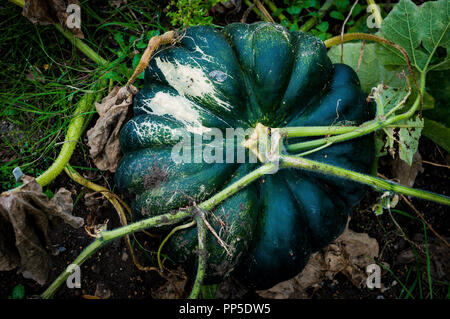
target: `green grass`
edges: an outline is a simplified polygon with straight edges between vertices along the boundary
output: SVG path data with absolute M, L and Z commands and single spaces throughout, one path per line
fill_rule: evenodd
M 414 263 L 409 268 L 404 280 L 400 280 L 391 269 L 383 266 L 395 278 L 402 288 L 397 297 L 407 299 L 411 298 L 420 299 L 432 299 L 436 298 L 440 299 L 444 299 L 448 298 L 448 291 L 450 288 L 450 283 L 445 281 L 441 281 L 432 277 L 431 270 L 431 257 L 429 249 L 430 244 L 428 238 L 427 226 L 422 220 L 408 213 L 398 209 L 392 209 L 391 211 L 399 216 L 401 216 L 416 222 L 422 227 L 424 238 L 425 256 L 421 256 L 417 251 L 416 247 L 410 243 L 410 247 L 414 255 L 415 259 Z M 439 286 L 443 286 L 448 289 L 435 289 Z M 444 291 L 444 295 L 438 295 L 437 291 L 441 292 Z M 426 267 L 422 267 L 424 263 Z
M 131 4 L 118 8 L 108 5 L 107 1 L 94 7 L 87 1 L 82 1 L 82 29 L 85 37 L 84 41 L 95 51 L 112 63 L 106 69 L 101 69 L 75 48 L 52 26 L 35 26 L 22 16 L 20 8 L 8 2 L 0 7 L 0 26 L 3 30 L 0 34 L 0 47 L 2 54 L 0 61 L 0 191 L 10 189 L 18 185 L 11 172 L 18 165 L 26 175 L 37 176 L 47 169 L 57 156 L 76 103 L 91 83 L 98 80 L 100 74 L 107 72 L 107 76 L 118 85 L 123 85 L 129 77 L 150 37 L 166 30 L 160 23 L 160 9 L 148 1 L 135 1 Z M 83 144 L 82 150 L 84 154 L 89 153 Z M 135 85 L 140 86 L 139 80 Z
M 183 25 L 212 23 L 212 19 L 199 16 L 200 9 L 184 7 L 184 11 L 177 11 L 175 3 L 168 15 L 164 14 L 169 1 L 131 1 L 117 9 L 104 1 L 89 2 L 81 0 L 82 14 L 82 30 L 87 44 L 111 63 L 102 69 L 77 50 L 52 26 L 35 26 L 21 15 L 21 9 L 7 1 L 0 6 L 0 49 L 1 53 L 0 64 L 0 192 L 17 186 L 11 171 L 18 165 L 26 175 L 37 176 L 49 167 L 58 154 L 68 125 L 77 102 L 93 81 L 97 81 L 100 75 L 106 72 L 111 84 L 124 85 L 138 62 L 149 39 L 153 36 Z M 390 269 L 386 269 L 399 284 L 398 298 L 450 298 L 450 286 L 448 282 L 438 280 L 431 275 L 431 257 L 428 250 L 427 230 L 422 221 L 400 210 L 391 210 L 400 217 L 413 220 L 423 226 L 426 250 L 425 256 L 419 255 L 414 246 L 410 246 L 415 256 L 415 262 L 410 265 L 404 278 Z M 302 24 L 314 15 L 313 11 L 320 7 L 319 1 L 287 1 L 273 15 L 276 21 L 281 22 L 277 17 L 280 12 L 290 19 L 289 26 L 292 31 L 300 28 Z M 312 33 L 324 39 L 336 33 L 332 28 L 346 16 L 353 2 L 337 0 L 328 13 L 317 21 L 311 29 Z M 352 32 L 361 31 L 367 16 L 364 5 L 354 11 L 347 25 Z M 98 170 L 89 163 L 87 146 L 81 141 L 77 153 L 84 161 L 74 168 L 81 170 Z M 150 263 L 155 266 L 154 258 L 137 240 L 132 243 L 143 250 Z M 135 84 L 139 87 L 142 83 L 142 74 Z M 81 191 L 75 202 L 81 201 Z M 183 14 L 187 11 L 192 10 L 192 15 Z M 50 196 L 53 191 L 46 189 Z M 190 2 L 183 0 L 180 4 Z

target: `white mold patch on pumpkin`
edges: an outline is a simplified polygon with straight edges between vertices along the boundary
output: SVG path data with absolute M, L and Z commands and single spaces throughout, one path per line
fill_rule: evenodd
M 170 116 L 183 123 L 189 132 L 198 134 L 202 134 L 210 131 L 211 129 L 202 125 L 199 112 L 193 103 L 183 96 L 179 95 L 173 95 L 169 93 L 160 91 L 156 93 L 154 97 L 143 100 L 147 107 L 145 109 L 150 113 L 149 109 L 153 110 L 152 114 L 163 116 Z
M 155 60 L 158 67 L 164 75 L 167 82 L 172 87 L 181 95 L 195 97 L 215 104 L 228 111 L 232 110 L 232 106 L 227 102 L 220 98 L 220 92 L 218 92 L 209 76 L 203 70 L 201 66 L 195 67 L 188 65 L 180 64 L 178 61 L 174 62 L 164 61 L 158 57 Z

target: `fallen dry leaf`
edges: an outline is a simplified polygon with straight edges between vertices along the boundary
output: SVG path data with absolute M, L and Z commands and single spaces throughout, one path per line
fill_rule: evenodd
M 257 291 L 260 296 L 264 298 L 275 299 L 302 298 L 310 298 L 306 291 L 310 287 L 317 289 L 320 288 L 320 283 L 326 279 L 331 280 L 340 272 L 350 279 L 353 284 L 358 287 L 362 287 L 365 283 L 367 277 L 366 270 L 367 265 L 372 264 L 374 258 L 378 256 L 379 248 L 377 241 L 364 233 L 357 233 L 347 229 L 337 240 L 321 251 L 314 254 L 303 271 L 295 277 L 289 280 L 282 282 L 267 290 Z
M 133 95 L 128 91 L 126 87 L 114 87 L 110 94 L 102 100 L 102 102 L 95 105 L 100 117 L 97 121 L 94 127 L 87 132 L 88 142 L 90 149 L 90 154 L 96 166 L 101 170 L 115 172 L 120 158 L 119 132 L 126 119 L 132 101 Z M 137 91 L 136 87 L 130 86 L 133 92 Z
M 416 178 L 418 174 L 423 172 L 424 170 L 422 166 L 422 158 L 419 152 L 416 152 L 413 157 L 412 161 L 412 165 L 410 166 L 404 161 L 399 158 L 397 158 L 392 161 L 392 169 L 394 178 L 398 180 L 400 184 L 410 187 L 413 187 Z
M 33 24 L 37 24 L 44 25 L 60 23 L 59 24 L 64 27 L 68 27 L 66 23 L 68 19 L 71 12 L 67 12 L 67 7 L 72 4 L 79 5 L 79 0 L 70 0 L 66 1 L 62 0 L 25 0 L 25 4 L 22 13 L 22 15 L 29 19 Z M 80 28 L 70 28 L 73 34 L 78 38 L 83 39 L 84 36 Z
M 60 188 L 51 200 L 42 192 L 42 188 L 33 177 L 24 176 L 21 180 L 25 183 L 19 190 L 4 192 L 0 196 L 0 271 L 10 270 L 18 267 L 23 276 L 34 280 L 42 285 L 47 281 L 50 265 L 50 258 L 48 250 L 52 247 L 49 235 L 49 224 L 52 217 L 59 217 L 74 228 L 80 228 L 84 222 L 82 218 L 73 216 L 72 212 L 73 204 L 70 191 Z

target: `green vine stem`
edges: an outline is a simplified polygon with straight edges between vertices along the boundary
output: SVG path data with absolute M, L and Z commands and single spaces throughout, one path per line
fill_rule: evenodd
M 307 137 L 327 135 L 337 135 L 346 133 L 351 132 L 359 128 L 360 127 L 354 126 L 310 126 L 310 127 L 307 126 L 303 127 L 287 127 L 279 128 L 282 135 L 289 138 L 302 137 Z
M 70 122 L 60 153 L 55 161 L 43 174 L 36 178 L 36 181 L 42 186 L 48 185 L 51 181 L 59 175 L 69 161 L 72 155 L 82 133 L 87 124 L 86 118 L 88 119 L 91 117 L 86 115 L 92 108 L 94 100 L 100 97 L 94 93 L 86 93 L 80 100 Z M 70 30 L 65 30 L 58 24 L 54 24 L 55 28 L 57 29 L 81 51 L 89 57 L 94 62 L 101 66 L 106 66 L 109 62 L 104 59 L 80 39 L 76 38 Z M 101 88 L 106 86 L 106 80 L 101 78 L 94 88 Z M 11 0 L 11 2 L 23 8 L 25 4 L 24 0 Z
M 337 176 L 368 185 L 379 190 L 385 190 L 437 202 L 446 205 L 450 205 L 450 197 L 408 187 L 386 181 L 382 179 L 322 163 L 295 156 L 284 155 L 280 155 L 281 168 L 295 168 Z M 79 266 L 98 250 L 111 241 L 122 237 L 126 235 L 152 227 L 159 227 L 165 225 L 172 225 L 182 221 L 192 216 L 191 209 L 187 209 L 173 213 L 169 213 L 146 219 L 109 231 L 103 231 L 95 241 L 82 251 L 72 264 Z M 237 192 L 255 180 L 277 169 L 276 165 L 272 163 L 266 163 L 251 172 L 198 206 L 202 210 L 209 210 Z M 41 296 L 43 298 L 51 298 L 58 288 L 68 277 L 72 268 L 68 267 L 49 287 Z
M 206 270 L 207 264 L 207 258 L 208 252 L 206 248 L 206 237 L 207 231 L 206 226 L 203 220 L 201 215 L 205 213 L 200 209 L 197 209 L 197 214 L 196 212 L 195 220 L 197 224 L 198 234 L 198 267 L 196 277 L 190 294 L 189 299 L 197 299 L 199 295 L 203 281 Z
M 390 117 L 386 119 L 379 117 L 371 121 L 366 122 L 358 127 L 349 127 L 349 131 L 345 133 L 345 129 L 341 128 L 343 132 L 342 134 L 319 139 L 287 145 L 286 148 L 289 152 L 297 152 L 319 147 L 326 144 L 330 145 L 334 143 L 348 140 L 365 135 L 388 126 L 394 123 L 408 118 L 412 116 L 418 108 L 421 103 L 421 98 L 417 97 L 415 101 L 409 110 L 401 114 Z M 422 72 L 420 79 L 420 90 L 423 91 L 425 84 L 425 73 Z M 300 136 L 304 128 L 290 128 L 289 131 Z M 319 131 L 326 132 L 323 128 L 319 130 L 317 128 L 312 131 L 318 135 Z M 330 135 L 334 132 L 330 127 Z
M 296 156 L 284 155 L 280 155 L 280 166 L 283 168 L 295 168 L 309 171 L 322 173 L 328 175 L 333 175 L 368 185 L 378 190 L 393 192 L 432 201 L 442 204 L 450 205 L 450 197 L 426 191 L 408 187 L 384 180 L 383 179 L 359 173 L 349 170 L 327 164 L 311 160 Z
M 48 299 L 52 297 L 61 284 L 63 284 L 67 279 L 71 273 L 72 265 L 80 266 L 91 256 L 98 250 L 110 242 L 126 235 L 152 227 L 158 227 L 166 225 L 172 225 L 182 221 L 191 216 L 190 211 L 180 211 L 174 214 L 169 213 L 150 218 L 109 231 L 103 231 L 100 235 L 100 237 L 95 240 L 87 247 L 79 255 L 66 270 L 64 270 L 46 290 L 41 294 L 41 298 Z
M 43 174 L 36 178 L 36 180 L 42 187 L 48 184 L 60 174 L 70 159 L 81 135 L 83 126 L 85 123 L 86 112 L 90 111 L 92 107 L 95 94 L 93 93 L 87 93 L 80 100 L 71 120 L 60 152 L 57 158 L 47 170 Z
M 80 39 L 75 37 L 71 31 L 67 29 L 65 30 L 58 24 L 54 24 L 55 28 L 61 32 L 70 42 L 81 51 L 95 63 L 101 66 L 106 66 L 108 63 L 108 61 L 104 59 L 97 53 L 85 43 Z M 25 4 L 25 0 L 9 0 L 13 3 L 23 8 Z
M 79 256 L 73 261 L 72 265 L 80 266 L 91 256 L 98 250 L 113 240 L 117 239 L 132 233 L 144 230 L 151 227 L 158 227 L 166 225 L 172 225 L 185 220 L 192 216 L 191 208 L 185 210 L 181 210 L 175 213 L 169 213 L 142 220 L 113 230 L 100 232 L 100 237 L 83 250 Z M 274 171 L 278 167 L 272 163 L 268 163 L 261 166 L 227 187 L 209 199 L 198 205 L 199 210 L 204 210 L 206 211 L 211 209 L 249 184 L 264 175 Z M 46 290 L 41 296 L 41 298 L 47 299 L 52 297 L 61 284 L 70 276 L 72 268 L 69 265 L 55 280 Z M 77 174 L 72 169 L 71 174 Z

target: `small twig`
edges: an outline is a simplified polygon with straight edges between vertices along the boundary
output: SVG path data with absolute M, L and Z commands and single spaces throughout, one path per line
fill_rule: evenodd
M 274 19 L 271 16 L 267 10 L 264 6 L 259 0 L 255 0 L 254 2 L 258 8 L 263 14 L 268 21 L 272 23 L 275 23 Z
M 118 199 L 117 201 L 118 196 L 106 188 L 89 181 L 85 179 L 79 174 L 69 165 L 68 165 L 63 169 L 71 179 L 85 187 L 97 192 L 101 192 L 105 197 L 113 206 L 118 214 L 122 226 L 127 226 L 127 220 L 125 215 L 124 210 Z M 155 271 L 159 272 L 159 269 L 155 267 L 146 267 L 141 265 L 138 261 L 131 244 L 130 236 L 128 234 L 124 237 L 128 246 L 134 263 L 137 268 L 142 271 Z M 127 211 L 131 214 L 129 207 L 125 204 Z
M 432 233 L 438 238 L 448 247 L 450 247 L 450 245 L 447 241 L 447 240 L 434 230 L 430 223 L 427 222 L 424 217 L 422 213 L 416 209 L 412 203 L 403 195 L 401 195 L 401 197 L 407 204 L 419 217 L 427 226 Z
M 245 23 L 252 9 L 254 9 L 255 5 L 255 3 L 252 3 L 245 11 L 240 21 L 241 23 Z
M 214 229 L 207 220 L 204 213 L 202 214 L 200 214 L 200 216 L 208 229 L 217 239 L 219 243 L 224 249 L 229 256 L 231 257 L 233 256 L 229 249 L 228 245 L 224 242 L 216 232 Z M 195 204 L 194 202 L 194 207 L 198 210 L 200 210 Z
M 440 167 L 446 168 L 450 169 L 450 166 L 448 165 L 440 164 L 428 161 L 422 160 L 422 163 L 424 163 L 435 166 Z
M 344 22 L 341 29 L 341 41 L 342 39 L 341 47 L 341 51 L 340 62 L 343 63 L 343 50 L 344 50 L 343 46 L 344 40 L 343 42 L 345 26 L 352 14 L 353 10 L 358 2 L 360 0 L 356 0 L 352 7 L 351 8 L 349 13 L 344 21 Z

